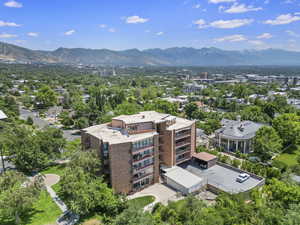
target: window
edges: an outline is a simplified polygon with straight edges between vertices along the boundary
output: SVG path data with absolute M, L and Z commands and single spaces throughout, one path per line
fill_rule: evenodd
M 133 148 L 134 150 L 143 148 L 149 146 L 153 145 L 153 138 L 146 138 L 148 139 L 144 139 L 133 143 Z
M 104 159 L 108 159 L 109 151 L 109 144 L 107 143 L 103 143 L 102 146 L 102 151 L 103 157 Z

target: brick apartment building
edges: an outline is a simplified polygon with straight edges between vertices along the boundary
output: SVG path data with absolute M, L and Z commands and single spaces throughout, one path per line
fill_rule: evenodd
M 110 123 L 93 126 L 82 130 L 82 141 L 83 149 L 94 149 L 99 150 L 99 154 L 102 161 L 104 171 L 109 175 L 111 184 L 115 191 L 119 193 L 130 193 L 135 192 L 159 181 L 159 173 L 161 165 L 171 167 L 191 159 L 192 154 L 195 150 L 196 140 L 196 131 L 195 122 L 181 118 L 166 114 L 159 113 L 152 111 L 146 111 L 133 115 L 124 115 L 113 118 Z

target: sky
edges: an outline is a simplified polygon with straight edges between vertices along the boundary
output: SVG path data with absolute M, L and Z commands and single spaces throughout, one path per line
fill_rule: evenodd
M 7 42 L 28 48 L 43 50 L 52 50 L 60 47 L 73 48 L 78 47 L 99 49 L 104 48 L 118 50 L 137 48 L 141 49 L 179 47 L 192 47 L 196 48 L 209 47 L 214 47 L 230 50 L 277 48 L 300 51 L 300 0 L 0 0 L 0 41 Z

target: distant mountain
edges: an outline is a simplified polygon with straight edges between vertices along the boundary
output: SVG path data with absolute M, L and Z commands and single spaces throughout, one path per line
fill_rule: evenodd
M 53 63 L 95 65 L 115 65 L 138 66 L 222 66 L 245 65 L 278 65 L 282 66 L 293 65 L 300 65 L 300 52 L 296 52 L 277 49 L 255 50 L 233 51 L 224 50 L 216 48 L 203 48 L 199 49 L 182 47 L 177 47 L 165 49 L 150 49 L 144 50 L 132 49 L 121 51 L 115 51 L 106 49 L 62 48 L 52 51 L 37 51 L 24 48 L 14 45 L 0 42 L 0 60 L 37 63 Z

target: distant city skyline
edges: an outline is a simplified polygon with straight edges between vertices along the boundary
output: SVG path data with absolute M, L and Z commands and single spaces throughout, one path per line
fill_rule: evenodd
M 0 5 L 0 41 L 6 42 L 33 49 L 46 50 L 52 50 L 60 47 L 73 48 L 84 48 L 121 50 L 134 48 L 143 49 L 153 48 L 190 47 L 198 48 L 207 47 L 214 47 L 231 50 L 277 48 L 289 50 L 300 51 L 300 0 L 159 0 L 138 0 L 120 1 L 78 0 L 74 1 L 68 0 L 37 1 L 27 0 L 1 0 Z

